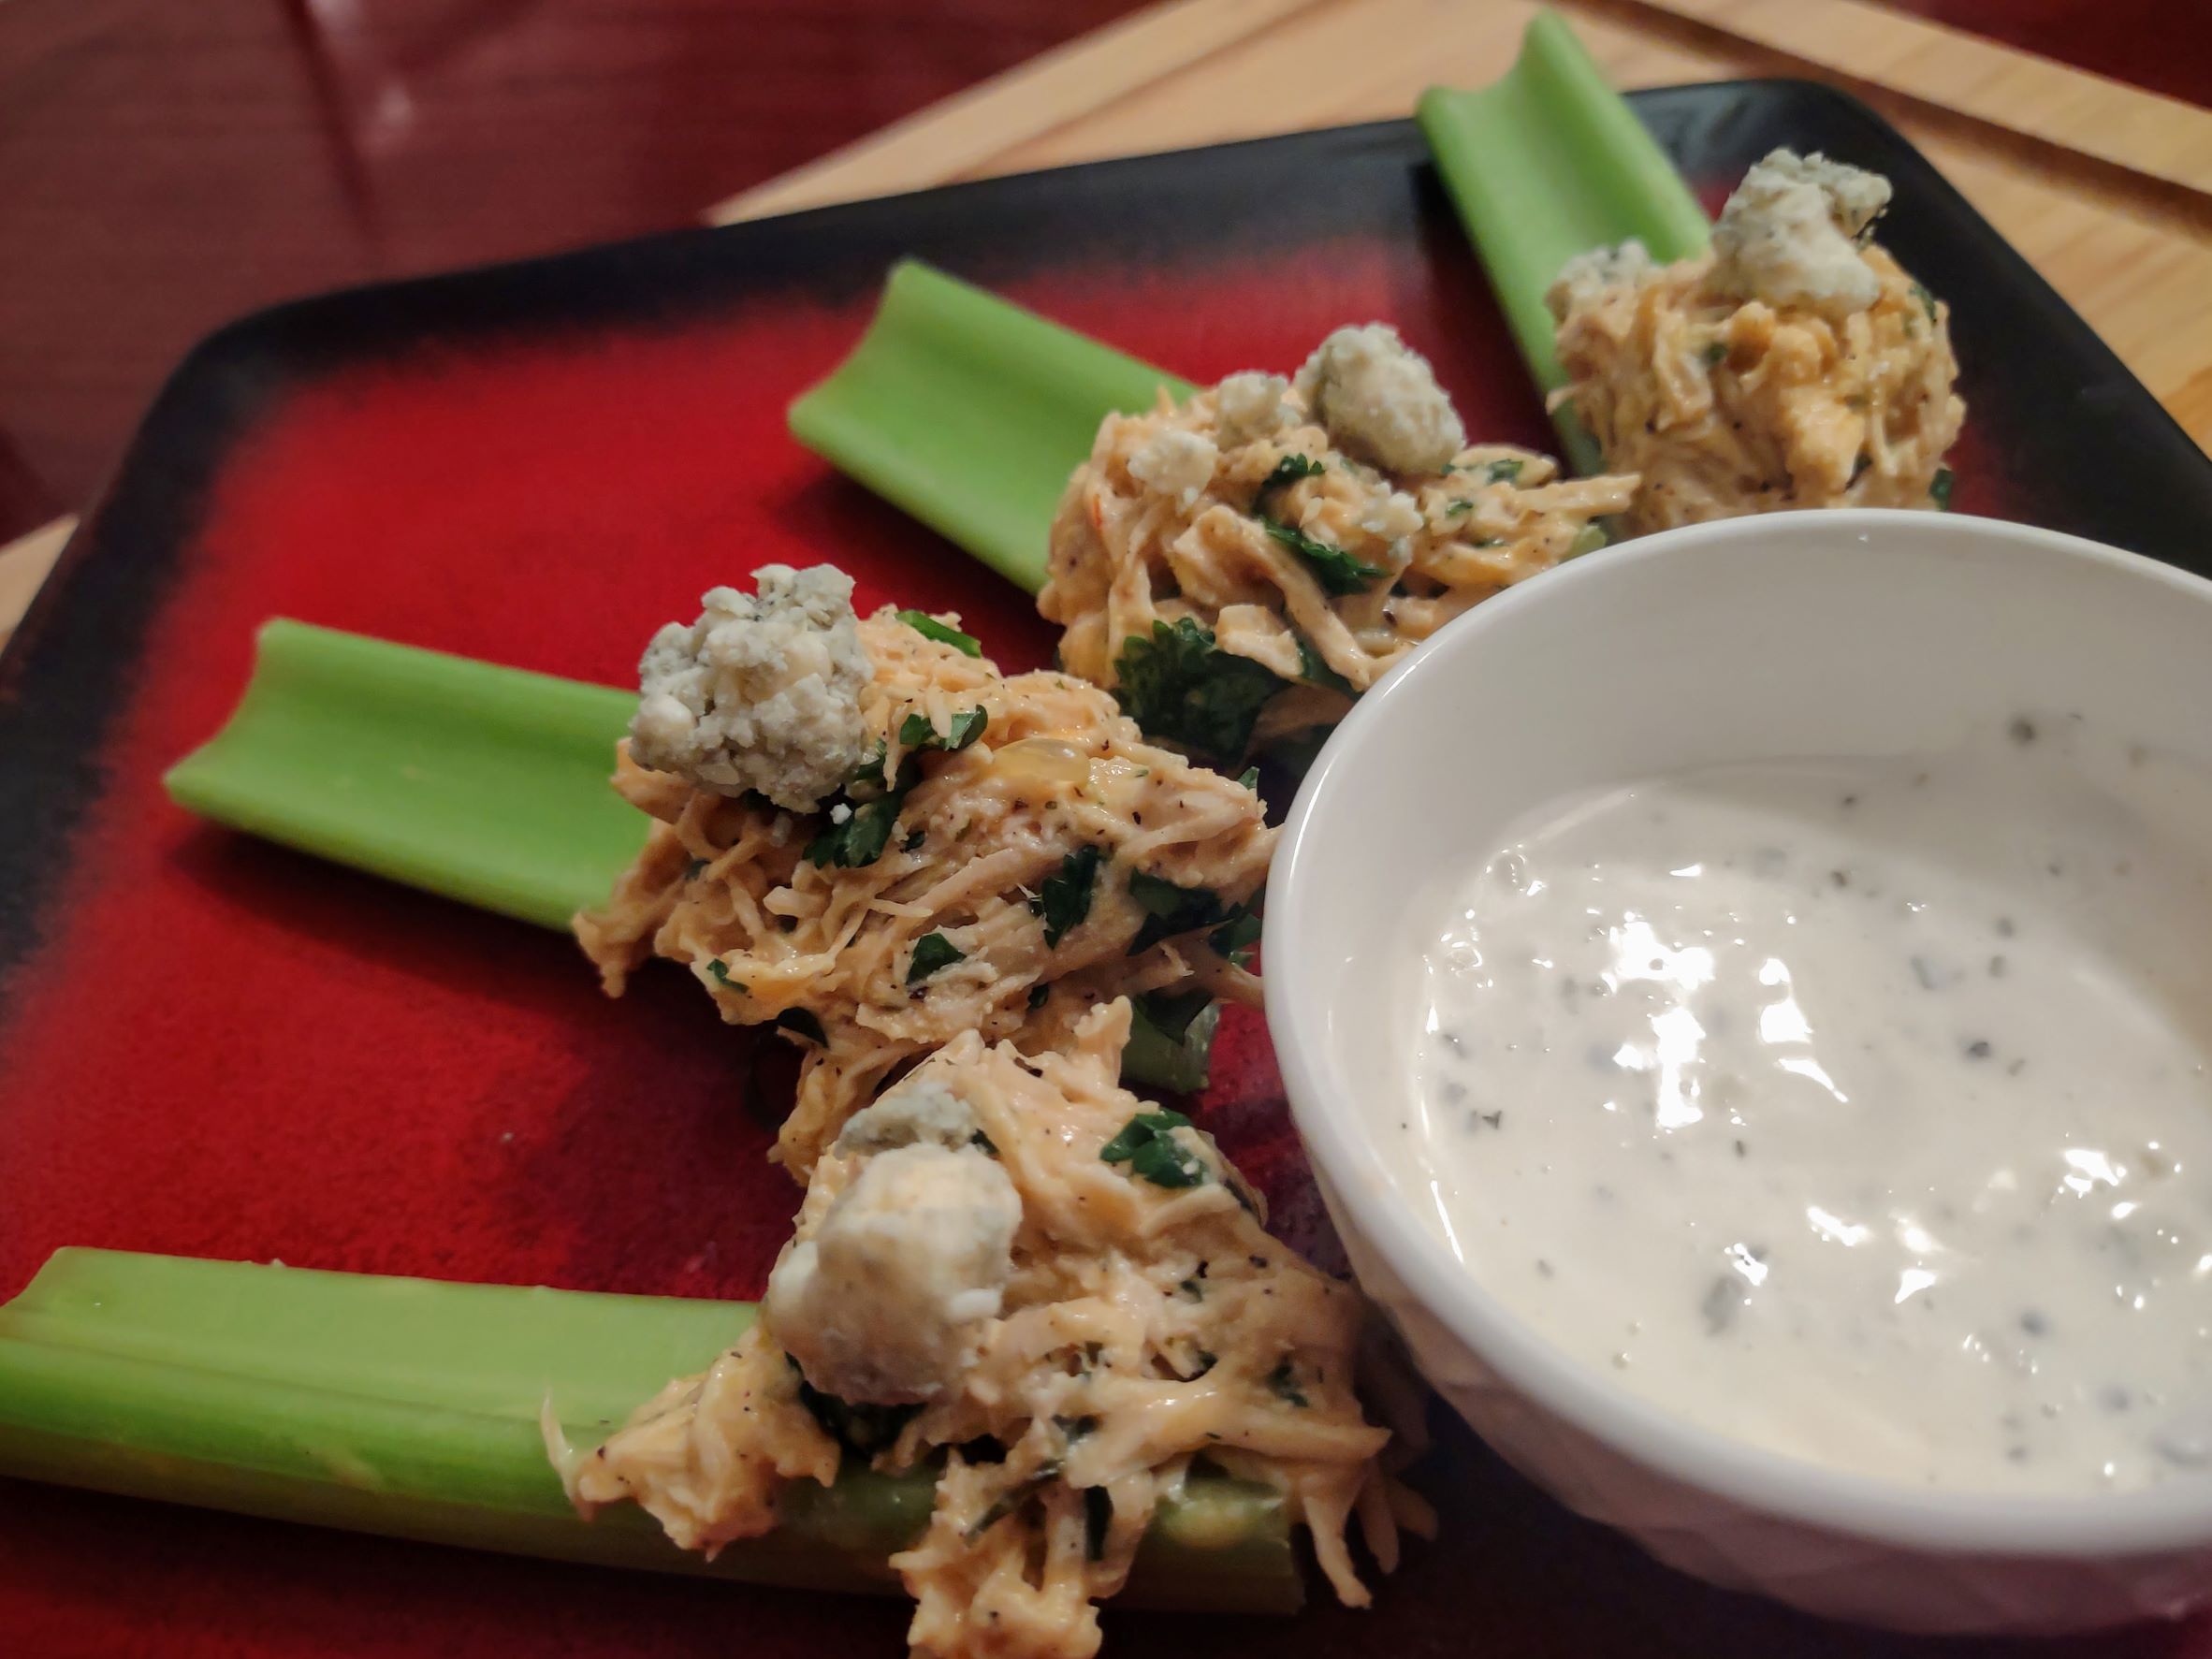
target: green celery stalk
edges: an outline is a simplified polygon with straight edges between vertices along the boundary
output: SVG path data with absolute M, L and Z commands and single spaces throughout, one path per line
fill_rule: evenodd
M 587 1524 L 571 1510 L 540 1441 L 539 1412 L 547 1399 L 575 1442 L 589 1447 L 673 1376 L 700 1371 L 751 1324 L 748 1304 L 434 1282 L 98 1250 L 63 1249 L 0 1314 L 0 1474 L 343 1529 L 596 1564 L 715 1576 L 816 1590 L 895 1590 L 886 1559 L 918 1535 L 931 1510 L 932 1478 L 853 1470 L 827 1489 L 803 1482 L 789 1488 L 777 1532 L 728 1547 L 712 1563 L 675 1549 L 642 1510 L 616 1506 Z M 1140 1605 L 1207 1610 L 1294 1611 L 1302 1586 L 1280 1497 L 1251 1484 L 1207 1477 L 1163 1507 L 1142 1549 L 1129 1596 Z
M 1207 1085 L 1211 1051 L 1222 1011 L 1218 1000 L 1208 1004 L 1191 1022 L 1181 1038 L 1171 1037 L 1150 1019 L 1142 998 L 1132 1001 L 1131 1031 L 1122 1055 L 1123 1070 L 1128 1077 L 1171 1092 L 1197 1093 Z
M 602 903 L 645 841 L 649 822 L 608 787 L 615 748 L 635 706 L 634 694 L 277 618 L 259 631 L 255 672 L 240 706 L 216 737 L 176 764 L 164 779 L 173 800 L 195 813 L 342 864 L 540 925 L 565 930 L 575 911 Z M 1184 1091 L 1204 1084 L 1213 1026 L 1195 1024 L 1184 1043 L 1153 1042 L 1125 1061 L 1132 1082 Z
M 1033 594 L 1045 580 L 1049 526 L 1070 473 L 1089 455 L 1100 422 L 1110 412 L 1137 413 L 1151 408 L 1163 386 L 1178 398 L 1193 389 L 1186 382 L 912 259 L 891 271 L 877 315 L 857 347 L 831 375 L 801 396 L 789 410 L 790 429 L 799 442 Z
M 528 922 L 564 930 L 576 910 L 601 903 L 644 844 L 649 822 L 608 788 L 615 747 L 635 706 L 634 693 L 485 663 L 278 618 L 260 629 L 254 674 L 240 706 L 216 737 L 174 766 L 164 780 L 173 800 L 189 810 L 309 852 Z
M 1418 102 L 1418 119 L 1454 206 L 1492 281 L 1521 354 L 1540 387 L 1550 392 L 1565 383 L 1553 346 L 1554 327 L 1543 296 L 1573 255 L 1636 237 L 1657 261 L 1668 262 L 1701 253 L 1708 243 L 1708 217 L 1666 154 L 1599 70 L 1564 20 L 1547 9 L 1532 20 L 1515 66 L 1491 87 L 1474 92 L 1433 87 Z M 1594 444 L 1567 405 L 1554 415 L 1574 467 L 1590 473 L 1603 467 Z

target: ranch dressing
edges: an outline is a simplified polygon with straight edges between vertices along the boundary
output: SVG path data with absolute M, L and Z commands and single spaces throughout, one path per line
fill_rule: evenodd
M 1553 805 L 1455 874 L 1427 924 L 1410 1104 L 1390 1152 L 1434 1200 L 1431 1222 L 1484 1284 L 1548 1338 L 1665 1409 L 1726 1435 L 1870 1476 L 1958 1490 L 2133 1488 L 2212 1473 L 2212 785 L 2190 769 L 2096 735 L 2075 720 L 2022 717 L 1951 753 L 1890 760 L 1760 764 L 1665 777 Z

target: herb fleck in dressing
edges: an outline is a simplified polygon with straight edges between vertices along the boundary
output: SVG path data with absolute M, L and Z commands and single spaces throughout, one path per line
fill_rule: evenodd
M 2095 741 L 2077 720 L 2024 717 L 1943 756 L 1714 769 L 1655 779 L 1561 804 L 1524 822 L 1442 896 L 1451 925 L 1421 942 L 1426 991 L 1412 1071 L 1418 1103 L 1393 1150 L 1436 1200 L 1433 1225 L 1495 1293 L 1564 1348 L 1665 1407 L 1717 1432 L 1861 1473 L 1957 1490 L 2128 1488 L 2212 1471 L 2212 779 Z

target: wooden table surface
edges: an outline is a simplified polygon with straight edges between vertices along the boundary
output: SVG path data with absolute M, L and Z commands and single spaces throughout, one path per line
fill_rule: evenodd
M 1905 132 L 2100 331 L 2200 444 L 2212 446 L 2212 111 L 1857 0 L 1562 0 L 1559 6 L 1618 85 L 1633 88 L 1747 76 L 1800 76 L 1832 81 L 1862 96 Z M 1168 0 L 1040 57 L 711 210 L 709 218 L 726 221 L 1029 168 L 1404 115 L 1426 84 L 1483 84 L 1509 65 L 1534 5 L 1524 0 Z M 0 642 L 21 614 L 67 534 L 65 523 L 0 549 Z

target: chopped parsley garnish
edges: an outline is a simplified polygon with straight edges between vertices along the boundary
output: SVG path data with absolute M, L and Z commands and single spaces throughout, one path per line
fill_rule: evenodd
M 1345 550 L 1314 538 L 1296 528 L 1264 517 L 1259 520 L 1270 537 L 1300 557 L 1327 593 L 1341 596 L 1359 593 L 1388 574 L 1384 567 L 1368 564 Z
M 926 841 L 926 830 L 917 828 L 909 833 L 902 844 L 902 850 L 910 852 L 918 850 Z
M 932 932 L 920 939 L 913 948 L 907 978 L 908 985 L 916 984 L 947 968 L 966 959 L 967 953 L 954 945 L 942 932 Z
M 952 715 L 949 734 L 940 735 L 926 716 L 917 713 L 907 716 L 899 731 L 900 744 L 910 751 L 893 779 L 883 778 L 889 746 L 880 741 L 876 749 L 856 766 L 842 792 L 822 806 L 833 821 L 807 845 L 804 856 L 816 866 L 862 867 L 873 864 L 887 849 L 906 795 L 921 779 L 914 756 L 928 749 L 954 752 L 975 743 L 987 726 L 988 711 L 979 706 Z M 924 833 L 918 830 L 907 837 L 905 850 L 913 851 Z M 850 814 L 841 823 L 834 821 L 836 807 L 846 807 Z
M 843 798 L 866 799 L 888 787 L 891 780 L 884 776 L 889 746 L 886 740 L 879 738 L 871 753 L 855 765 L 844 787 Z
M 1298 1386 L 1291 1360 L 1286 1355 L 1264 1378 L 1267 1385 L 1277 1396 L 1295 1407 L 1303 1408 L 1310 1406 L 1310 1400 Z
M 1294 634 L 1299 652 L 1301 678 L 1310 685 L 1349 695 L 1356 694 L 1350 682 L 1330 665 L 1316 647 L 1302 634 Z
M 1481 481 L 1484 485 L 1516 481 L 1523 469 L 1524 463 L 1521 459 L 1513 458 L 1500 458 L 1485 463 Z
M 899 740 L 903 748 L 914 752 L 935 749 L 956 752 L 971 745 L 982 735 L 987 724 L 987 710 L 979 707 L 953 713 L 949 720 L 949 733 L 941 735 L 927 716 L 920 713 L 909 714 L 900 726 Z
M 980 642 L 977 638 L 960 631 L 920 610 L 909 609 L 898 612 L 898 619 L 926 638 L 953 648 L 970 658 L 978 658 L 982 655 Z
M 1175 1137 L 1174 1130 L 1190 1128 L 1190 1120 L 1181 1113 L 1165 1109 L 1135 1114 L 1117 1135 L 1101 1149 L 1101 1160 L 1111 1164 L 1128 1163 L 1130 1175 L 1165 1188 L 1186 1188 L 1202 1184 L 1207 1178 L 1207 1167 L 1194 1151 Z
M 998 1155 L 997 1146 L 982 1130 L 977 1129 L 971 1133 L 968 1144 L 982 1151 L 987 1155 L 995 1157 Z
M 874 750 L 855 766 L 842 790 L 821 807 L 831 821 L 807 846 L 804 856 L 817 866 L 862 867 L 880 857 L 887 846 L 905 795 L 915 780 L 906 766 L 895 781 L 884 779 L 889 745 L 880 739 Z M 849 814 L 842 823 L 834 821 L 838 806 L 846 808 Z
M 1140 871 L 1131 873 L 1128 882 L 1129 895 L 1148 913 L 1128 953 L 1135 955 L 1158 940 L 1175 935 L 1235 922 L 1247 913 L 1244 906 L 1226 904 L 1216 893 L 1207 888 L 1184 888 L 1166 879 Z
M 819 1424 L 843 1448 L 866 1460 L 891 1448 L 907 1424 L 923 1409 L 920 1404 L 889 1405 L 850 1403 L 813 1388 L 795 1360 L 788 1360 L 798 1379 L 798 1399 Z
M 775 1028 L 791 1033 L 820 1046 L 827 1046 L 826 1033 L 818 1016 L 809 1011 L 802 1009 L 790 1009 L 779 1015 L 774 1023 Z
M 1928 321 L 1932 324 L 1938 320 L 1937 300 L 1930 290 L 1916 280 L 1910 284 L 1911 294 L 1921 303 Z
M 1717 367 L 1727 360 L 1730 347 L 1724 342 L 1717 340 L 1709 342 L 1701 352 L 1702 360 L 1708 368 Z
M 861 867 L 874 863 L 885 851 L 905 798 L 903 789 L 851 808 L 850 817 L 842 823 L 832 823 L 807 846 L 805 857 L 817 866 Z
M 1087 917 L 1092 903 L 1097 872 L 1103 855 L 1098 845 L 1086 845 L 1066 856 L 1058 872 L 1041 882 L 1038 895 L 1031 903 L 1031 911 L 1043 919 L 1047 948 L 1055 947 L 1063 936 Z
M 1247 767 L 1238 779 L 1241 784 L 1257 794 L 1259 791 L 1259 771 L 1257 765 Z
M 1323 464 L 1302 455 L 1291 455 L 1282 458 L 1260 485 L 1255 495 L 1252 510 L 1256 516 L 1265 517 L 1265 509 L 1274 495 L 1304 479 L 1320 475 L 1325 470 Z
M 747 988 L 744 984 L 732 979 L 726 963 L 719 958 L 708 960 L 706 966 L 706 971 L 719 985 L 745 995 Z
M 1053 1419 L 1055 1426 L 1058 1428 L 1067 1441 L 1071 1444 L 1085 1437 L 1096 1431 L 1100 1424 L 1097 1416 L 1086 1415 L 1073 1418 L 1055 1416 Z
M 1049 998 L 1051 989 L 1047 983 L 1040 982 L 1031 987 L 1027 996 L 1027 1008 L 1033 1011 L 1042 1007 Z
M 1098 1562 L 1103 1559 L 1113 1514 L 1113 1506 L 1109 1490 L 1101 1485 L 1082 1489 L 1084 1510 L 1086 1560 Z
M 1939 468 L 1932 480 L 1930 489 L 1930 498 L 1937 510 L 1947 512 L 1950 508 L 1954 485 L 1954 472 L 1948 466 Z
M 1116 662 L 1118 705 L 1152 737 L 1178 744 L 1195 754 L 1226 763 L 1243 759 L 1260 709 L 1285 684 L 1261 664 L 1217 648 L 1215 634 L 1186 616 L 1171 623 L 1156 619 L 1150 636 L 1129 635 Z

